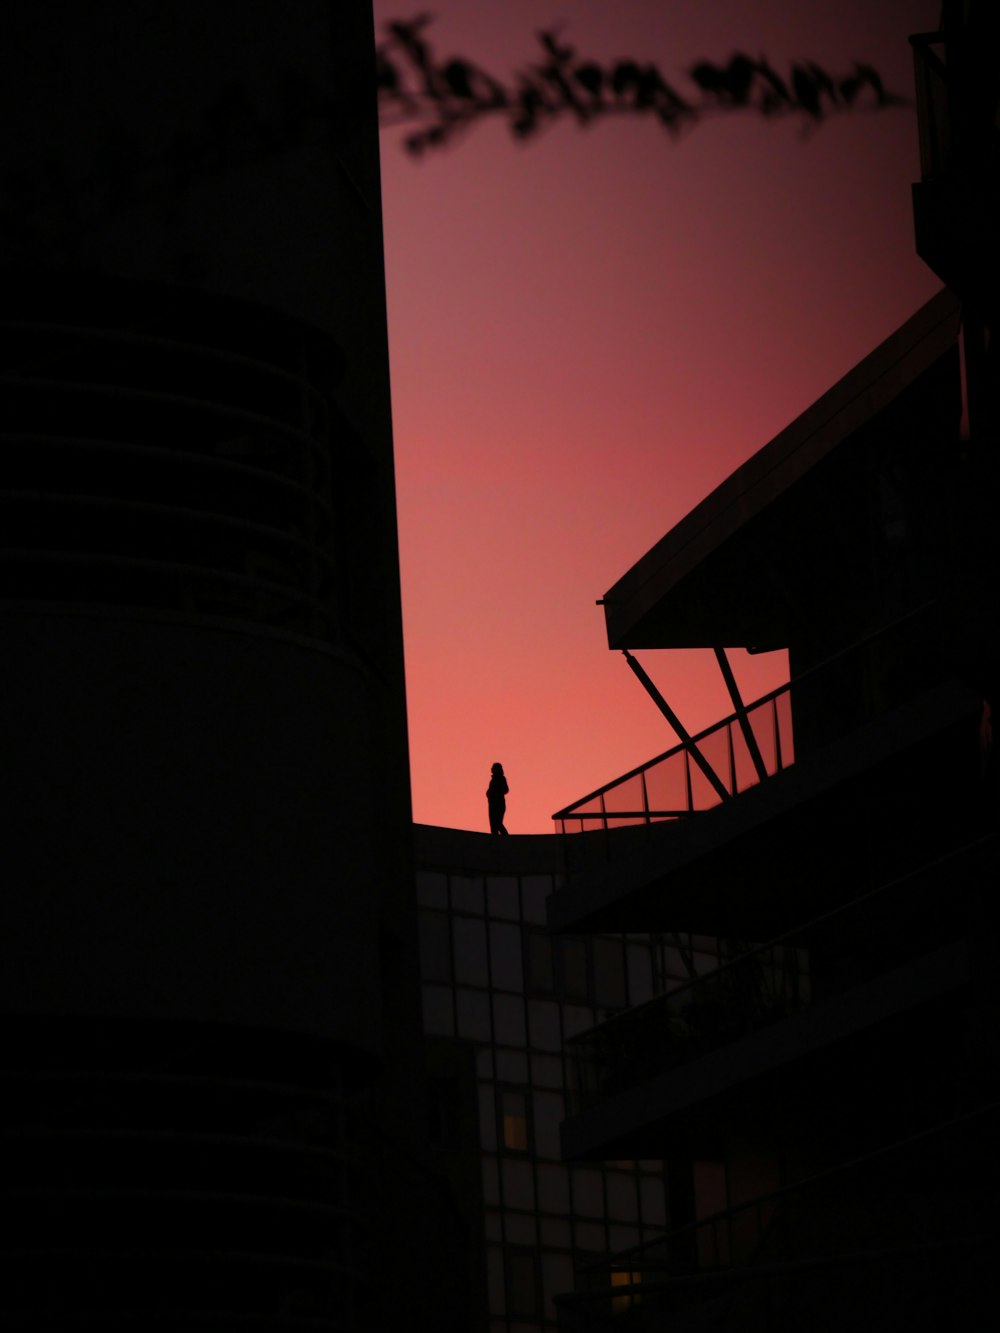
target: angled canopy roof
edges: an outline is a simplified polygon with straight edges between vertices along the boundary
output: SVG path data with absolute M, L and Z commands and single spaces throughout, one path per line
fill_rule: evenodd
M 945 288 L 806 411 L 723 482 L 634 565 L 604 596 L 609 645 L 613 648 L 704 646 L 717 644 L 771 647 L 766 638 L 782 634 L 774 586 L 762 586 L 759 557 L 764 519 L 838 446 L 881 412 L 956 345 L 960 312 L 958 300 Z

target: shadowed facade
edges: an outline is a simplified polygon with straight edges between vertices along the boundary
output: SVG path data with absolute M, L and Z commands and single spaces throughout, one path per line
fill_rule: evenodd
M 734 714 L 559 812 L 570 875 L 549 901 L 548 922 L 555 931 L 686 930 L 718 939 L 718 965 L 570 1040 L 575 1104 L 562 1129 L 563 1156 L 570 1162 L 657 1153 L 666 1161 L 670 1225 L 658 1241 L 613 1252 L 590 1268 L 631 1298 L 628 1327 L 691 1329 L 871 1328 L 909 1330 L 974 1325 L 998 1298 L 993 1261 L 1000 1073 L 994 1037 L 998 786 L 993 727 L 998 701 L 996 380 L 995 376 L 998 122 L 994 16 L 988 6 L 945 5 L 941 32 L 914 39 L 924 179 L 915 191 L 918 251 L 950 285 L 794 423 L 731 476 L 623 576 L 604 597 L 609 644 L 624 651 L 712 646 L 726 669 L 725 645 L 789 649 L 790 685 L 757 702 L 733 692 Z M 607 1328 L 617 1312 L 606 1288 L 559 1301 L 566 1329 Z
M 3 551 L 0 559 L 6 870 L 0 917 L 7 1218 L 0 1304 L 8 1322 L 201 1327 L 358 1328 L 387 1319 L 417 1270 L 432 1293 L 442 1244 L 429 1264 L 413 1215 L 436 1216 L 422 1176 L 416 965 L 372 35 L 368 5 L 303 1 L 252 6 L 170 0 L 159 6 L 14 4 L 6 15 L 3 80 L 22 134 L 8 122 L 2 172 Z M 390 1244 L 401 1281 L 389 1290 L 374 1283 L 374 1246 Z

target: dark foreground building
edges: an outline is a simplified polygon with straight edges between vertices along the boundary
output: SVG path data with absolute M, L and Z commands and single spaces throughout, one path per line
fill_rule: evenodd
M 791 684 L 747 706 L 733 687 L 733 716 L 562 811 L 570 878 L 549 900 L 548 923 L 558 932 L 683 930 L 719 940 L 719 966 L 572 1039 L 576 1106 L 561 1130 L 567 1160 L 656 1156 L 666 1159 L 670 1227 L 656 1242 L 622 1250 L 590 1268 L 606 1282 L 559 1301 L 567 1329 L 603 1328 L 616 1314 L 607 1278 L 634 1299 L 620 1326 L 676 1330 L 941 1329 L 981 1327 L 998 1307 L 996 1194 L 1000 1178 L 1000 1002 L 997 991 L 998 771 L 993 729 L 1000 701 L 997 378 L 998 143 L 996 45 L 988 46 L 986 6 L 945 6 L 945 32 L 916 40 L 924 179 L 915 191 L 918 249 L 950 285 L 790 427 L 739 469 L 621 578 L 604 598 L 610 646 L 623 650 L 715 647 L 726 670 L 725 645 L 789 649 Z
M 31 2 L 4 9 L 0 309 L 3 551 L 0 555 L 5 869 L 0 905 L 3 1191 L 0 1320 L 6 1326 L 350 1329 L 391 1322 L 412 1305 L 417 1281 L 448 1325 L 447 1246 L 421 1156 L 423 1098 L 415 1092 L 419 1019 L 390 426 L 371 6 L 346 0 L 72 5 Z

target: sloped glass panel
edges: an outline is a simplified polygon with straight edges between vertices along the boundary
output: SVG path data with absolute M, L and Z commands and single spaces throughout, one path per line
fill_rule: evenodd
M 793 764 L 795 760 L 791 699 L 790 691 L 786 691 L 775 700 L 776 706 L 780 744 L 782 768 L 786 768 Z
M 644 806 L 642 784 L 639 774 L 605 791 L 605 808 L 608 814 L 620 812 L 643 812 Z M 616 825 L 621 821 L 615 821 Z
M 773 775 L 777 768 L 773 701 L 769 700 L 748 711 L 748 716 L 768 774 Z
M 735 722 L 730 725 L 733 750 L 736 792 L 745 791 L 759 782 L 757 771 L 739 723 Z
M 601 801 L 599 796 L 591 799 L 568 808 L 575 817 L 580 816 L 595 815 L 600 816 L 602 812 Z
M 727 791 L 730 789 L 730 777 L 727 728 L 722 729 L 698 741 L 698 748 Z M 689 758 L 693 805 L 694 810 L 704 810 L 712 808 L 719 804 L 722 798 L 692 756 Z
M 650 811 L 688 811 L 687 785 L 685 771 L 685 755 L 683 751 L 676 751 L 645 770 L 645 777 L 648 803 Z

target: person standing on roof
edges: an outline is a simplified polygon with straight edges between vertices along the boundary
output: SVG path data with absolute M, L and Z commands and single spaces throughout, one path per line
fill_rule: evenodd
M 490 828 L 491 834 L 502 835 L 506 836 L 508 832 L 504 825 L 504 819 L 506 807 L 506 795 L 509 789 L 501 763 L 493 763 L 491 771 L 491 779 L 486 793 L 488 804 Z

